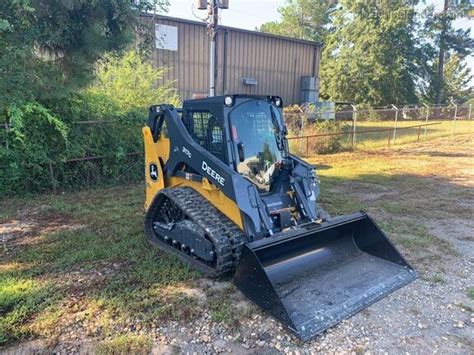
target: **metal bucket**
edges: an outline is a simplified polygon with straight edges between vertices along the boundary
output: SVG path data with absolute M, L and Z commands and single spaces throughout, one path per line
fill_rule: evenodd
M 301 339 L 306 340 L 358 312 L 366 307 L 416 279 L 417 274 L 398 252 L 383 232 L 367 214 L 361 212 L 350 215 L 336 218 L 322 224 L 311 224 L 299 229 L 254 242 L 245 245 L 234 277 L 234 283 L 248 298 L 264 309 L 270 312 L 298 335 Z

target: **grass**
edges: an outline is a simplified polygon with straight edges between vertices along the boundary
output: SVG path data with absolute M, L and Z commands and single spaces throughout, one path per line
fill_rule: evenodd
M 396 137 L 394 141 L 393 131 L 365 132 L 363 131 L 375 130 L 392 129 L 395 125 L 395 121 L 358 121 L 356 130 L 355 145 L 356 149 L 369 150 L 379 149 L 387 147 L 390 136 L 390 147 L 398 147 L 419 141 L 432 140 L 438 138 L 451 136 L 453 133 L 453 121 L 430 121 L 427 123 L 438 123 L 435 125 L 427 126 L 425 135 L 425 128 L 409 128 L 407 127 L 425 124 L 425 120 L 398 120 L 397 125 Z M 290 140 L 290 145 L 291 151 L 298 155 L 306 156 L 307 149 L 310 156 L 312 153 L 331 153 L 352 150 L 352 134 L 347 133 L 343 135 L 335 136 L 312 137 L 307 140 Z M 474 120 L 456 120 L 454 132 L 456 134 L 474 133 Z M 325 131 L 317 131 L 310 126 L 306 128 L 305 135 L 323 134 Z M 351 123 L 347 123 L 343 129 L 339 129 L 338 132 L 351 132 Z M 336 133 L 331 130 L 330 133 Z
M 144 336 L 128 335 L 122 335 L 108 341 L 101 342 L 98 346 L 96 350 L 96 354 L 98 355 L 139 354 L 148 354 L 152 347 L 152 340 L 149 338 Z
M 417 140 L 419 128 L 403 128 L 407 127 L 425 124 L 425 120 L 402 120 L 397 122 L 397 129 L 395 143 L 397 145 L 411 143 Z M 364 149 L 375 149 L 388 146 L 388 132 L 372 132 L 370 133 L 358 133 L 358 147 Z M 436 125 L 427 126 L 426 131 L 426 139 L 431 139 L 449 136 L 453 133 L 453 120 L 448 121 L 430 121 L 427 123 L 440 123 Z M 361 121 L 357 123 L 357 127 L 360 132 L 367 130 L 377 129 L 394 128 L 395 121 Z M 472 120 L 457 120 L 455 124 L 455 133 L 461 133 L 474 132 L 474 124 Z M 420 131 L 420 139 L 425 140 L 425 129 L 423 126 Z M 393 130 L 390 135 L 391 143 L 393 146 Z
M 446 283 L 446 280 L 442 275 L 436 274 L 432 276 L 431 280 L 433 283 L 437 283 L 442 284 Z
M 441 263 L 436 263 L 437 260 L 458 256 L 458 252 L 447 238 L 443 238 L 430 227 L 437 211 L 442 211 L 442 216 L 439 220 L 447 219 L 471 218 L 472 212 L 469 202 L 474 196 L 470 187 L 459 184 L 459 170 L 470 164 L 470 154 L 461 154 L 470 150 L 468 137 L 461 143 L 455 143 L 449 138 L 414 152 L 401 150 L 378 152 L 350 152 L 312 157 L 308 160 L 316 165 L 321 181 L 321 191 L 320 202 L 333 215 L 345 214 L 362 209 L 372 214 L 377 222 L 408 258 L 424 271 L 429 271 L 432 264 L 432 270 L 439 274 L 433 282 L 440 282 L 444 271 Z M 444 149 L 437 151 L 440 144 Z M 465 200 L 464 204 L 457 203 Z
M 212 287 L 205 290 L 206 303 L 202 304 L 195 296 L 184 291 L 195 285 L 198 274 L 172 257 L 149 247 L 143 235 L 143 185 L 131 185 L 54 195 L 41 195 L 0 200 L 0 223 L 14 225 L 19 221 L 35 221 L 34 227 L 12 232 L 17 235 L 7 245 L 7 250 L 0 249 L 0 346 L 30 337 L 58 337 L 62 331 L 71 332 L 71 322 L 87 333 L 90 327 L 100 329 L 93 336 L 114 338 L 99 345 L 98 351 L 104 353 L 126 353 L 149 349 L 147 337 L 117 335 L 131 324 L 141 324 L 145 330 L 157 322 L 177 321 L 190 322 L 208 312 L 212 320 L 235 329 L 256 310 L 251 307 L 236 307 L 235 288 L 231 285 L 216 289 Z M 474 196 L 470 188 L 459 181 L 459 170 L 468 165 L 471 157 L 458 154 L 471 148 L 456 138 L 437 142 L 420 150 L 380 152 L 351 152 L 313 157 L 309 161 L 317 165 L 321 183 L 320 203 L 334 215 L 344 214 L 363 209 L 368 211 L 417 270 L 422 270 L 426 279 L 435 284 L 448 280 L 442 266 L 458 253 L 448 238 L 440 238 L 430 227 L 433 221 L 471 218 L 472 212 L 469 203 L 457 204 L 452 201 L 470 201 Z M 468 289 L 468 297 L 474 299 L 474 288 Z
M 237 303 L 234 297 L 232 297 L 235 293 L 236 289 L 233 284 L 226 284 L 223 288 L 215 289 L 208 289 L 206 293 L 208 302 L 210 309 L 210 315 L 213 320 L 236 328 L 240 323 L 242 319 L 250 317 L 252 313 L 256 311 L 253 305 L 246 305 L 241 307 L 236 305 Z
M 29 336 L 38 336 L 51 333 L 55 326 L 55 317 L 61 315 L 61 308 L 67 300 L 67 296 L 83 294 L 80 301 L 85 309 L 101 304 L 101 313 L 110 312 L 123 318 L 140 317 L 145 320 L 153 317 L 180 318 L 186 310 L 193 307 L 189 299 L 183 299 L 169 307 L 169 299 L 151 303 L 150 298 L 160 299 L 160 289 L 172 285 L 189 282 L 196 278 L 197 273 L 170 256 L 159 253 L 147 244 L 142 232 L 143 218 L 142 204 L 143 190 L 140 185 L 107 189 L 93 190 L 57 196 L 44 195 L 31 197 L 28 201 L 28 206 L 37 206 L 31 213 L 41 223 L 21 247 L 9 247 L 0 260 L 0 345 Z M 10 206 L 8 212 L 3 212 L 2 219 L 8 222 L 24 204 L 23 199 L 11 199 L 0 204 Z M 86 274 L 84 282 L 80 283 L 73 276 L 78 273 Z M 191 316 L 197 313 L 190 311 Z
M 472 300 L 474 300 L 474 286 L 470 287 L 469 286 L 467 293 L 468 297 Z

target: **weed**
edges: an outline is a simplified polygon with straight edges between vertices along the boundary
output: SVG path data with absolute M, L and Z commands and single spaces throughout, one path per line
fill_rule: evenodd
M 472 300 L 474 300 L 474 286 L 470 286 L 472 287 L 469 287 L 467 293 L 468 297 Z
M 121 354 L 147 354 L 151 349 L 152 345 L 152 341 L 149 337 L 134 335 L 122 335 L 110 340 L 102 342 L 97 346 L 96 351 L 97 355 L 107 355 L 112 354 L 116 355 Z
M 434 283 L 438 283 L 442 284 L 446 283 L 446 281 L 444 277 L 438 274 L 436 274 L 432 276 L 431 281 Z

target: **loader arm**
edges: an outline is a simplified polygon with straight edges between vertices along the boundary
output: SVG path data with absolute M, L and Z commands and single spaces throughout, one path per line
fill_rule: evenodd
M 149 119 L 149 126 L 156 122 L 155 132 L 159 132 L 162 124 L 165 122 L 170 140 L 170 151 L 169 158 L 163 166 L 164 176 L 169 177 L 180 175 L 193 179 L 202 180 L 203 176 L 217 187 L 230 199 L 234 201 L 241 211 L 244 222 L 244 228 L 249 240 L 259 239 L 271 233 L 272 222 L 265 210 L 264 205 L 255 186 L 198 144 L 192 139 L 178 114 L 177 110 L 168 105 L 150 106 Z M 184 174 L 178 169 L 184 164 L 191 168 L 195 174 Z

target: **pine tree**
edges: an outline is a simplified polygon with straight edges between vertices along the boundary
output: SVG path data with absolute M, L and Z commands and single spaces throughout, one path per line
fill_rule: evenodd
M 445 64 L 449 58 L 454 58 L 457 64 L 462 66 L 462 61 L 471 54 L 474 48 L 474 40 L 471 36 L 470 28 L 464 29 L 454 29 L 453 22 L 458 18 L 465 16 L 471 6 L 464 1 L 448 0 L 444 0 L 443 10 L 439 12 L 435 11 L 434 6 L 430 6 L 425 9 L 423 16 L 425 20 L 424 27 L 424 32 L 428 41 L 427 46 L 432 46 L 432 54 L 429 60 L 433 65 L 427 79 L 428 86 L 424 91 L 424 95 L 431 103 L 440 104 L 447 103 L 454 92 L 445 92 L 445 88 L 450 85 L 446 83 L 445 72 Z M 457 72 L 461 76 L 457 80 L 463 81 L 464 70 Z M 458 93 L 462 96 L 462 92 Z
M 401 104 L 417 102 L 417 83 L 420 79 L 429 76 L 426 62 L 432 48 L 421 42 L 417 36 L 418 26 L 415 9 L 418 0 L 342 0 L 338 2 L 319 0 L 292 0 L 280 10 L 282 18 L 280 22 L 273 22 L 262 25 L 261 30 L 291 37 L 322 41 L 324 45 L 321 67 L 321 96 L 332 101 L 349 101 L 374 105 Z
M 414 6 L 416 2 L 408 0 L 343 0 L 333 15 L 333 25 L 334 31 L 328 35 L 325 49 L 323 53 L 321 76 L 321 92 L 333 101 L 341 100 L 367 104 L 374 106 L 413 103 L 417 101 L 416 84 L 419 73 L 423 72 L 424 55 L 415 35 L 417 27 L 416 14 Z

